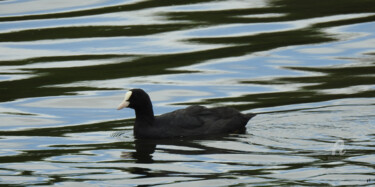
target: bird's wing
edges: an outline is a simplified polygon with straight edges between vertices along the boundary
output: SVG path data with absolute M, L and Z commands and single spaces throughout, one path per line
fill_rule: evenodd
M 165 136 L 186 136 L 204 134 L 210 134 L 226 132 L 231 132 L 237 129 L 243 128 L 246 124 L 248 119 L 243 115 L 236 110 L 231 108 L 225 107 L 213 108 L 209 109 L 201 106 L 192 106 L 185 109 L 181 109 L 170 113 L 164 114 L 158 117 L 157 116 L 155 127 L 157 126 L 158 129 L 162 129 L 160 132 L 165 134 Z
M 200 119 L 199 115 L 203 109 L 197 106 L 192 106 L 185 109 L 182 109 L 167 113 L 157 117 L 158 124 L 162 126 L 167 126 L 171 128 L 192 129 L 199 128 L 205 123 Z

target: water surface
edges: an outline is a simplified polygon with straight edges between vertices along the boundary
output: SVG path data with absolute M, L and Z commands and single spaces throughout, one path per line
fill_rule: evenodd
M 325 185 L 370 185 L 375 183 L 374 167 L 375 163 L 375 99 L 375 2 L 370 0 L 315 1 L 277 0 L 259 0 L 255 1 L 227 0 L 220 1 L 196 0 L 187 2 L 130 0 L 121 2 L 106 0 L 99 0 L 87 2 L 34 0 L 30 1 L 7 0 L 0 3 L 0 184 L 19 186 L 43 186 L 47 185 L 70 186 L 80 185 L 97 186 L 184 186 L 189 185 L 204 186 L 291 185 L 306 186 Z M 153 140 L 135 140 L 132 134 L 134 115 L 132 110 L 115 111 L 126 90 L 135 87 L 145 88 L 153 100 L 155 113 L 160 114 L 195 104 L 209 106 L 232 106 L 244 112 L 251 112 L 259 114 L 248 123 L 247 133 L 208 137 L 197 139 Z

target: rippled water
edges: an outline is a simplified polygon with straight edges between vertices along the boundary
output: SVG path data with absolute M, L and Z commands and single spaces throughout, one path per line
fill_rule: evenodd
M 141 185 L 158 186 L 208 186 L 291 185 L 303 186 L 322 185 L 375 185 L 375 158 L 375 0 L 316 1 L 312 0 L 256 0 L 252 1 L 236 0 L 151 1 L 139 0 L 118 1 L 108 0 L 80 1 L 54 0 L 36 0 L 30 1 L 6 0 L 0 3 L 0 185 L 37 186 L 48 185 L 71 186 L 135 186 Z M 244 112 L 253 112 L 259 114 L 248 123 L 247 133 L 192 139 L 158 140 L 135 140 L 132 134 L 134 115 L 132 110 L 115 111 L 126 90 L 135 87 L 143 88 L 150 93 L 157 115 L 194 104 L 209 106 L 232 106 Z

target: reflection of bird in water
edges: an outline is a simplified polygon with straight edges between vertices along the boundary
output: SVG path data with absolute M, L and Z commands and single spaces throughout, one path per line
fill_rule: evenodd
M 185 109 L 178 110 L 155 117 L 153 111 L 151 100 L 147 93 L 141 89 L 133 89 L 127 92 L 123 101 L 117 109 L 121 109 L 127 107 L 134 109 L 136 114 L 136 118 L 134 128 L 134 134 L 136 138 L 151 138 L 158 139 L 162 138 L 183 137 L 198 136 L 216 134 L 239 132 L 243 132 L 245 130 L 247 123 L 256 114 L 243 114 L 235 109 L 227 107 L 208 108 L 201 106 L 191 106 Z
M 153 141 L 135 140 L 135 152 L 122 152 L 121 157 L 121 158 L 126 159 L 132 158 L 138 160 L 135 162 L 140 163 L 151 163 L 153 162 L 152 155 L 155 151 L 156 147 L 156 143 L 151 142 Z
M 175 139 L 138 139 L 134 140 L 134 144 L 135 152 L 122 152 L 121 158 L 128 160 L 129 159 L 135 159 L 135 163 L 153 163 L 154 159 L 152 154 L 157 150 L 167 154 L 185 155 L 218 154 L 224 154 L 233 153 L 233 149 L 226 149 L 204 145 L 201 142 L 206 140 L 211 141 L 216 141 L 220 142 L 225 141 L 237 141 L 238 134 L 234 134 L 229 136 L 216 135 L 208 136 L 204 138 L 182 138 L 177 140 Z M 234 137 L 236 139 L 231 139 Z

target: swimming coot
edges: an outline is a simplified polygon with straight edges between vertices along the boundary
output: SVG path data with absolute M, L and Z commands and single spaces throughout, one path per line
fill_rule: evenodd
M 190 106 L 185 109 L 181 109 L 155 117 L 153 111 L 152 103 L 148 94 L 141 89 L 132 89 L 126 93 L 123 102 L 116 108 L 119 110 L 126 107 L 134 109 L 136 116 L 134 128 L 134 137 L 143 139 L 148 138 L 158 139 L 163 138 L 182 137 L 199 136 L 244 131 L 247 123 L 256 114 L 242 114 L 235 109 L 227 107 L 208 108 L 201 106 Z

